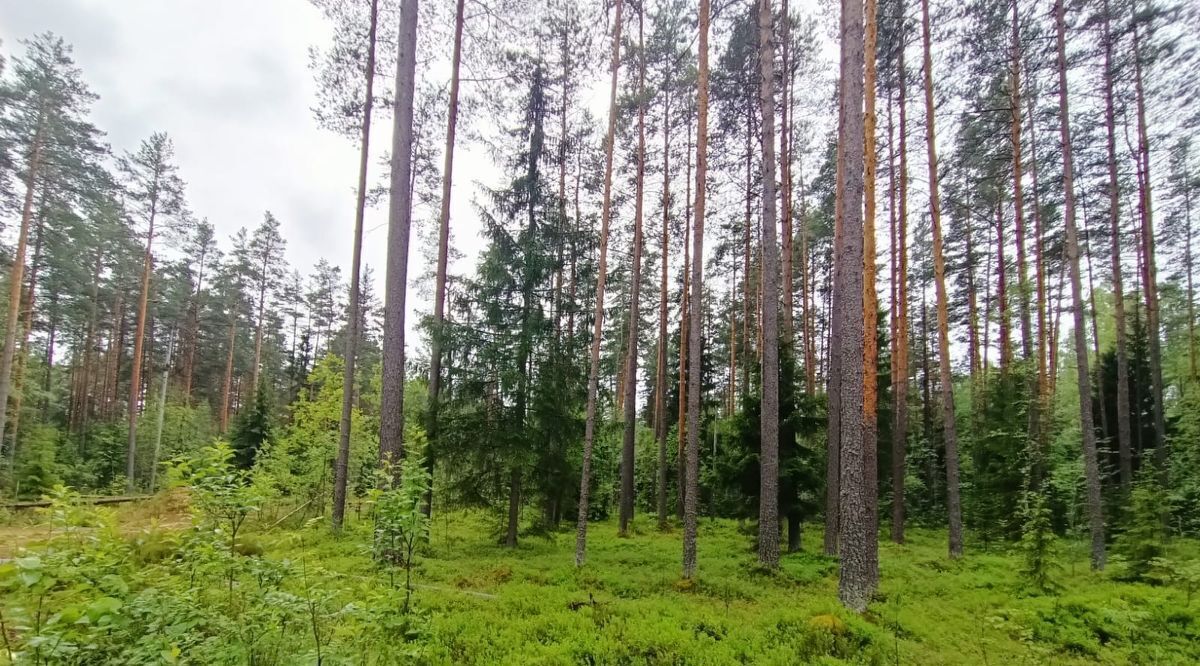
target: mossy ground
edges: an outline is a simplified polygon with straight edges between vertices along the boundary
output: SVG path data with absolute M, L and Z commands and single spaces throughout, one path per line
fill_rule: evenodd
M 965 559 L 948 560 L 944 530 L 913 528 L 905 546 L 880 541 L 881 590 L 866 615 L 849 614 L 837 602 L 837 562 L 821 554 L 819 526 L 807 526 L 802 552 L 784 555 L 779 572 L 767 572 L 756 565 L 752 524 L 702 518 L 699 533 L 699 576 L 693 581 L 680 580 L 681 529 L 658 530 L 651 516 L 636 521 L 630 537 L 618 538 L 613 521 L 590 525 L 587 565 L 574 567 L 574 525 L 557 530 L 524 533 L 516 550 L 500 546 L 495 518 L 479 513 L 450 512 L 435 516 L 430 543 L 423 548 L 413 570 L 415 623 L 404 621 L 400 606 L 404 570 L 377 566 L 370 555 L 370 523 L 364 518 L 352 521 L 341 535 L 333 535 L 321 518 L 267 529 L 272 520 L 261 516 L 246 534 L 252 552 L 287 565 L 293 572 L 285 586 L 306 598 L 319 597 L 326 608 L 359 610 L 330 612 L 322 619 L 328 663 L 511 664 L 1187 664 L 1200 663 L 1200 601 L 1190 601 L 1182 589 L 1125 582 L 1088 570 L 1086 545 L 1060 541 L 1055 595 L 1030 595 L 1020 577 L 1020 556 L 1006 547 L 969 543 Z M 181 568 L 169 566 L 171 538 L 144 538 L 129 538 L 134 585 L 178 590 L 188 588 Z M 312 637 L 302 625 L 280 634 L 284 664 L 313 664 Z M 1200 552 L 1196 542 L 1178 540 L 1169 545 L 1170 556 L 1183 562 Z M 125 507 L 116 512 L 122 528 L 146 518 L 146 507 Z M 220 604 L 225 596 L 221 584 L 196 599 L 197 604 Z M 175 523 L 169 510 L 151 532 L 170 535 Z M 209 663 L 203 655 L 183 653 L 184 663 Z M 159 550 L 139 555 L 147 542 Z
M 771 573 L 756 566 L 752 530 L 728 520 L 701 520 L 699 535 L 699 577 L 693 582 L 680 580 L 681 530 L 659 531 L 649 518 L 636 525 L 630 537 L 618 538 L 613 522 L 590 525 L 587 564 L 575 569 L 573 528 L 524 537 L 515 551 L 498 546 L 496 523 L 479 515 L 457 513 L 435 519 L 431 542 L 416 564 L 414 604 L 430 613 L 430 660 L 436 663 L 779 664 L 817 663 L 943 664 L 1092 663 L 1197 663 L 1200 659 L 1200 603 L 1189 608 L 1182 590 L 1121 582 L 1089 571 L 1083 548 L 1063 543 L 1058 595 L 1027 595 L 1019 574 L 1019 556 L 1006 550 L 971 548 L 961 561 L 948 560 L 944 531 L 913 528 L 905 545 L 880 542 L 881 587 L 878 598 L 863 617 L 844 611 L 836 600 L 837 561 L 819 553 L 822 535 L 815 528 L 806 532 L 802 552 L 784 555 L 779 572 Z M 346 599 L 353 599 L 359 586 L 379 585 L 380 576 L 354 530 L 336 539 L 320 528 L 303 533 L 278 534 L 266 549 L 270 556 L 307 559 L 347 575 Z M 1175 549 L 1194 556 L 1196 544 L 1178 543 Z

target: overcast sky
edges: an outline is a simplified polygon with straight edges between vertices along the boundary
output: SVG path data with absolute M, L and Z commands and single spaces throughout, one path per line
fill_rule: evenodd
M 308 69 L 308 48 L 327 44 L 330 27 L 307 0 L 0 0 L 0 49 L 10 56 L 23 50 L 18 41 L 44 31 L 54 32 L 74 47 L 74 55 L 88 84 L 99 96 L 91 117 L 118 155 L 131 150 L 154 131 L 165 131 L 172 137 L 191 210 L 215 225 L 223 249 L 229 249 L 228 237 L 241 227 L 254 228 L 268 209 L 279 219 L 287 244 L 288 263 L 306 275 L 319 257 L 348 268 L 358 159 L 356 144 L 318 128 L 310 110 L 315 100 L 313 76 Z M 472 234 L 461 226 L 473 224 L 469 194 L 473 180 L 487 177 L 488 169 L 480 160 L 461 158 L 457 166 L 453 216 L 460 225 L 454 236 L 466 239 L 467 265 L 473 262 Z M 381 298 L 387 228 L 385 203 L 368 212 L 363 261 L 375 269 L 376 294 Z M 390 124 L 377 123 L 372 144 L 381 150 L 390 144 Z M 420 272 L 426 247 L 413 247 L 410 276 Z M 372 183 L 385 176 L 382 165 L 372 161 Z

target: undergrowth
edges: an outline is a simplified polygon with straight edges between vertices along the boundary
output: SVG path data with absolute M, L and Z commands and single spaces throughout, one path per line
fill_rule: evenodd
M 199 513 L 185 530 L 154 525 L 130 531 L 125 517 L 143 518 L 144 508 L 109 511 L 84 508 L 62 494 L 44 517 L 45 537 L 0 566 L 0 663 L 85 664 L 105 663 L 172 664 L 978 664 L 1029 663 L 1183 664 L 1200 662 L 1200 605 L 1191 601 L 1193 584 L 1177 574 L 1137 583 L 1089 572 L 1082 548 L 1061 547 L 1054 591 L 1033 591 L 1023 577 L 1020 549 L 970 549 L 963 561 L 946 560 L 944 533 L 912 528 L 907 545 L 880 543 L 882 588 L 865 615 L 848 614 L 836 602 L 837 560 L 819 554 L 820 529 L 809 530 L 803 552 L 785 555 L 778 573 L 758 569 L 748 540 L 733 521 L 702 519 L 699 537 L 700 577 L 688 584 L 679 579 L 680 529 L 654 530 L 649 516 L 633 538 L 616 538 L 616 525 L 603 522 L 591 526 L 587 566 L 573 567 L 574 531 L 549 529 L 510 550 L 495 544 L 493 521 L 478 513 L 435 515 L 428 539 L 409 560 L 413 579 L 411 608 L 406 612 L 404 581 L 373 555 L 369 508 L 336 537 L 320 519 L 268 528 L 271 522 L 252 512 L 231 550 L 229 529 Z M 1195 562 L 1196 543 L 1174 542 L 1167 549 L 1172 562 Z

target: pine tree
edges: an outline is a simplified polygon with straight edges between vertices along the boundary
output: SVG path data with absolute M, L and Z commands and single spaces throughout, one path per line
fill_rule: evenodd
M 762 394 L 760 424 L 761 439 L 758 556 L 759 563 L 769 568 L 777 568 L 779 563 L 779 516 L 778 497 L 779 475 L 779 377 L 780 373 L 778 308 L 779 298 L 779 250 L 776 238 L 775 162 L 774 149 L 775 132 L 774 63 L 774 14 L 771 0 L 759 0 L 758 15 L 759 38 L 761 135 L 762 161 L 762 198 L 763 212 L 761 220 L 762 252 Z
M 121 160 L 121 168 L 126 178 L 127 205 L 131 206 L 133 215 L 144 226 L 145 239 L 140 292 L 133 348 L 132 365 L 127 411 L 128 425 L 128 444 L 126 458 L 126 492 L 132 493 L 135 486 L 135 466 L 137 451 L 137 420 L 141 408 L 143 351 L 153 266 L 153 242 L 165 224 L 183 213 L 183 183 L 177 174 L 172 141 L 165 133 L 155 133 L 141 144 L 137 152 L 128 155 Z
M 1079 261 L 1080 249 L 1075 217 L 1074 169 L 1069 121 L 1067 64 L 1065 48 L 1065 12 L 1063 0 L 1056 0 L 1055 11 L 1060 118 L 1063 159 L 1064 219 L 1066 230 L 1066 249 L 1069 266 L 1074 318 L 1074 337 L 1079 393 L 1080 422 L 1087 492 L 1087 506 L 1091 539 L 1091 560 L 1093 569 L 1103 570 L 1105 561 L 1104 522 L 1102 514 L 1100 481 L 1095 440 L 1085 323 L 1085 319 Z
M 393 104 L 393 132 L 391 150 L 390 195 L 388 221 L 388 255 L 385 285 L 382 391 L 380 409 L 380 458 L 395 464 L 404 455 L 405 317 L 409 242 L 413 203 L 411 183 L 413 172 L 413 115 L 418 19 L 418 0 L 402 0 L 400 7 L 400 33 L 397 52 L 395 89 Z
M 581 481 L 578 510 L 575 557 L 576 567 L 582 566 L 586 558 L 586 544 L 593 447 L 596 427 L 601 337 L 603 329 L 605 289 L 608 269 L 607 258 L 612 200 L 612 179 L 617 107 L 617 87 L 619 72 L 623 1 L 616 0 L 615 4 L 610 66 L 609 116 L 605 144 L 605 159 L 603 193 L 596 279 L 597 283 L 594 297 L 595 309 L 590 354 Z

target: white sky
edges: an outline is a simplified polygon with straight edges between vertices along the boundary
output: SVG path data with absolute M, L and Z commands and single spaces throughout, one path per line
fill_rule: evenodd
M 254 228 L 268 209 L 281 221 L 289 264 L 306 276 L 320 257 L 345 268 L 349 265 L 358 159 L 357 144 L 318 128 L 310 110 L 316 98 L 307 49 L 327 44 L 330 27 L 307 0 L 0 0 L 0 50 L 10 57 L 22 50 L 19 40 L 50 30 L 74 46 L 74 57 L 91 89 L 100 96 L 90 116 L 117 155 L 133 149 L 154 131 L 166 131 L 173 139 L 189 205 L 198 217 L 206 218 L 216 227 L 222 250 L 229 250 L 229 237 L 240 227 Z M 453 219 L 468 225 L 475 217 L 469 206 L 473 180 L 489 177 L 488 162 L 461 149 L 457 161 Z M 387 231 L 385 202 L 368 211 L 364 239 L 364 264 L 374 268 L 376 295 L 382 299 Z M 381 154 L 390 143 L 390 122 L 376 122 L 372 153 Z M 427 249 L 413 245 L 409 275 L 420 274 Z M 469 246 L 477 236 L 459 226 L 453 235 Z M 386 177 L 383 166 L 373 157 L 371 183 Z M 469 266 L 475 252 L 468 246 L 465 260 Z

